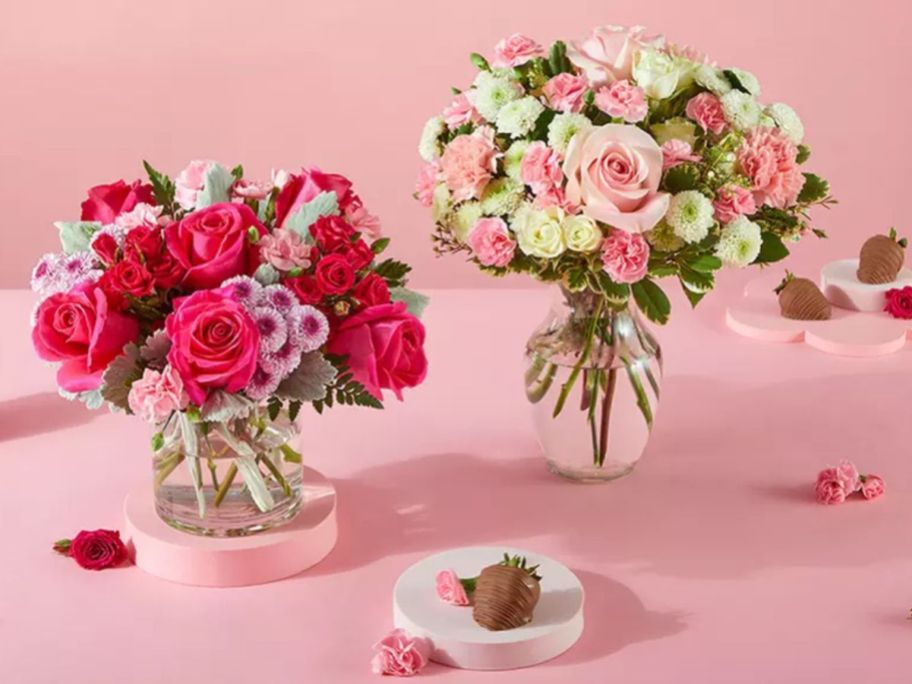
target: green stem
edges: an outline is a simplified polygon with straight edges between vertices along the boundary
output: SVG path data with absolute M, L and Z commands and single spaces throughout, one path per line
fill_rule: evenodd
M 579 360 L 573 369 L 567 380 L 563 385 L 557 403 L 553 412 L 553 417 L 556 418 L 562 410 L 573 387 L 581 372 L 584 365 L 588 360 L 592 350 L 595 334 L 600 317 L 603 305 L 603 301 L 600 299 L 597 304 L 587 330 L 583 349 Z
M 534 379 L 532 383 L 527 384 L 526 393 L 527 397 L 531 403 L 538 403 L 545 396 L 552 385 L 558 369 L 557 365 L 552 363 L 548 363 L 544 375 Z
M 598 443 L 595 414 L 597 401 L 590 398 L 587 407 L 587 421 L 590 428 L 590 432 L 594 465 L 598 465 Z M 598 390 L 602 371 L 593 369 L 588 373 L 588 377 L 584 377 L 584 393 L 594 398 Z
M 281 450 L 286 462 L 297 464 L 302 464 L 302 455 L 287 444 L 283 444 L 278 448 Z
M 217 465 L 213 459 L 210 456 L 207 460 L 207 465 L 210 472 L 213 487 L 216 492 L 219 488 L 219 484 L 217 474 Z
M 214 506 L 217 507 L 221 504 L 232 484 L 237 474 L 238 470 L 236 464 L 232 463 L 226 473 L 221 485 L 216 492 L 214 500 Z
M 154 480 L 154 488 L 157 490 L 184 459 L 184 455 L 182 451 L 177 451 L 159 462 L 159 467 Z
M 636 363 L 626 358 L 623 359 L 627 373 L 636 395 L 637 399 L 637 404 L 646 421 L 648 428 L 652 429 L 653 416 L 649 400 L 642 382 L 638 375 L 635 367 Z
M 277 467 L 268 456 L 258 456 L 256 461 L 263 463 L 275 479 L 280 485 L 286 497 L 292 496 L 292 490 L 290 485 Z
M 616 385 L 617 369 L 612 367 L 608 372 L 607 384 L 602 402 L 602 406 L 600 430 L 599 444 L 598 465 L 603 466 L 607 452 L 610 417 Z

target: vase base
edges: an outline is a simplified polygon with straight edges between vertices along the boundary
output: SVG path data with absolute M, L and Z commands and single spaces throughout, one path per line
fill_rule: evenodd
M 569 467 L 546 458 L 546 464 L 549 471 L 566 479 L 584 484 L 591 484 L 608 482 L 619 479 L 631 473 L 635 469 L 635 464 L 609 465 L 600 467 L 596 466 L 582 467 Z

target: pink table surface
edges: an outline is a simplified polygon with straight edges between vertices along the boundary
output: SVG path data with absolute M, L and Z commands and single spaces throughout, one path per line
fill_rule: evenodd
M 428 553 L 459 545 L 502 544 L 538 549 L 575 569 L 586 588 L 586 633 L 570 652 L 533 670 L 477 674 L 431 665 L 424 674 L 449 681 L 550 682 L 909 682 L 912 623 L 905 619 L 912 602 L 912 422 L 910 418 L 912 350 L 876 359 L 840 359 L 800 345 L 755 342 L 727 332 L 722 319 L 726 295 L 709 300 L 695 314 L 677 297 L 672 324 L 659 332 L 667 357 L 667 378 L 653 439 L 637 471 L 619 482 L 597 486 L 572 485 L 547 473 L 534 442 L 520 380 L 523 342 L 548 305 L 544 291 L 435 291 L 428 313 L 429 382 L 383 412 L 347 409 L 305 415 L 307 461 L 334 479 L 339 492 L 340 540 L 334 552 L 316 568 L 286 581 L 251 588 L 205 589 L 169 584 L 131 567 L 100 573 L 86 572 L 48 550 L 52 540 L 84 528 L 119 527 L 123 496 L 132 484 L 149 479 L 148 431 L 137 419 L 86 410 L 56 397 L 52 371 L 33 357 L 27 333 L 30 296 L 23 292 L 0 292 L 0 488 L 0 682 L 370 682 L 370 646 L 391 624 L 391 589 L 401 570 Z M 846 456 L 886 478 L 889 493 L 880 502 L 853 501 L 834 508 L 815 505 L 810 492 L 817 469 Z

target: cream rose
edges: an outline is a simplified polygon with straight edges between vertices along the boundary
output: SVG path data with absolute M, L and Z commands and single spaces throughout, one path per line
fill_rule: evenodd
M 567 249 L 578 252 L 591 252 L 598 248 L 601 241 L 602 235 L 597 223 L 587 216 L 582 215 L 566 216 L 561 225 Z
M 679 85 L 683 86 L 688 78 L 692 78 L 694 64 L 686 60 L 678 59 L 665 53 L 654 50 L 645 49 L 637 53 L 634 59 L 632 73 L 636 84 L 641 87 L 649 98 L 662 99 L 671 97 L 678 89 Z
M 545 209 L 536 209 L 529 207 L 523 207 L 516 214 L 512 223 L 511 227 L 516 234 L 518 244 L 521 251 L 531 256 L 546 258 L 553 258 L 558 256 L 566 250 L 566 246 L 561 225 L 565 215 L 563 210 L 556 206 L 552 206 Z

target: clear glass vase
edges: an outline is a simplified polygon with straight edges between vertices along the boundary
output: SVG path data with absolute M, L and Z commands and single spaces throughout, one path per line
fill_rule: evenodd
M 154 495 L 156 510 L 161 520 L 180 530 L 201 535 L 223 537 L 248 535 L 284 524 L 296 515 L 302 504 L 302 457 L 288 443 L 299 434 L 295 422 L 279 417 L 275 422 L 268 418 L 265 407 L 257 407 L 249 417 L 233 419 L 223 423 L 194 422 L 184 414 L 176 414 L 158 429 L 155 439 L 158 447 L 153 456 Z
M 630 473 L 642 455 L 649 438 L 659 399 L 662 373 L 662 360 L 659 345 L 646 327 L 634 306 L 619 307 L 601 296 L 588 291 L 572 292 L 560 287 L 548 315 L 527 342 L 525 383 L 527 396 L 532 405 L 535 429 L 549 469 L 558 474 L 577 481 L 592 482 L 612 480 Z

